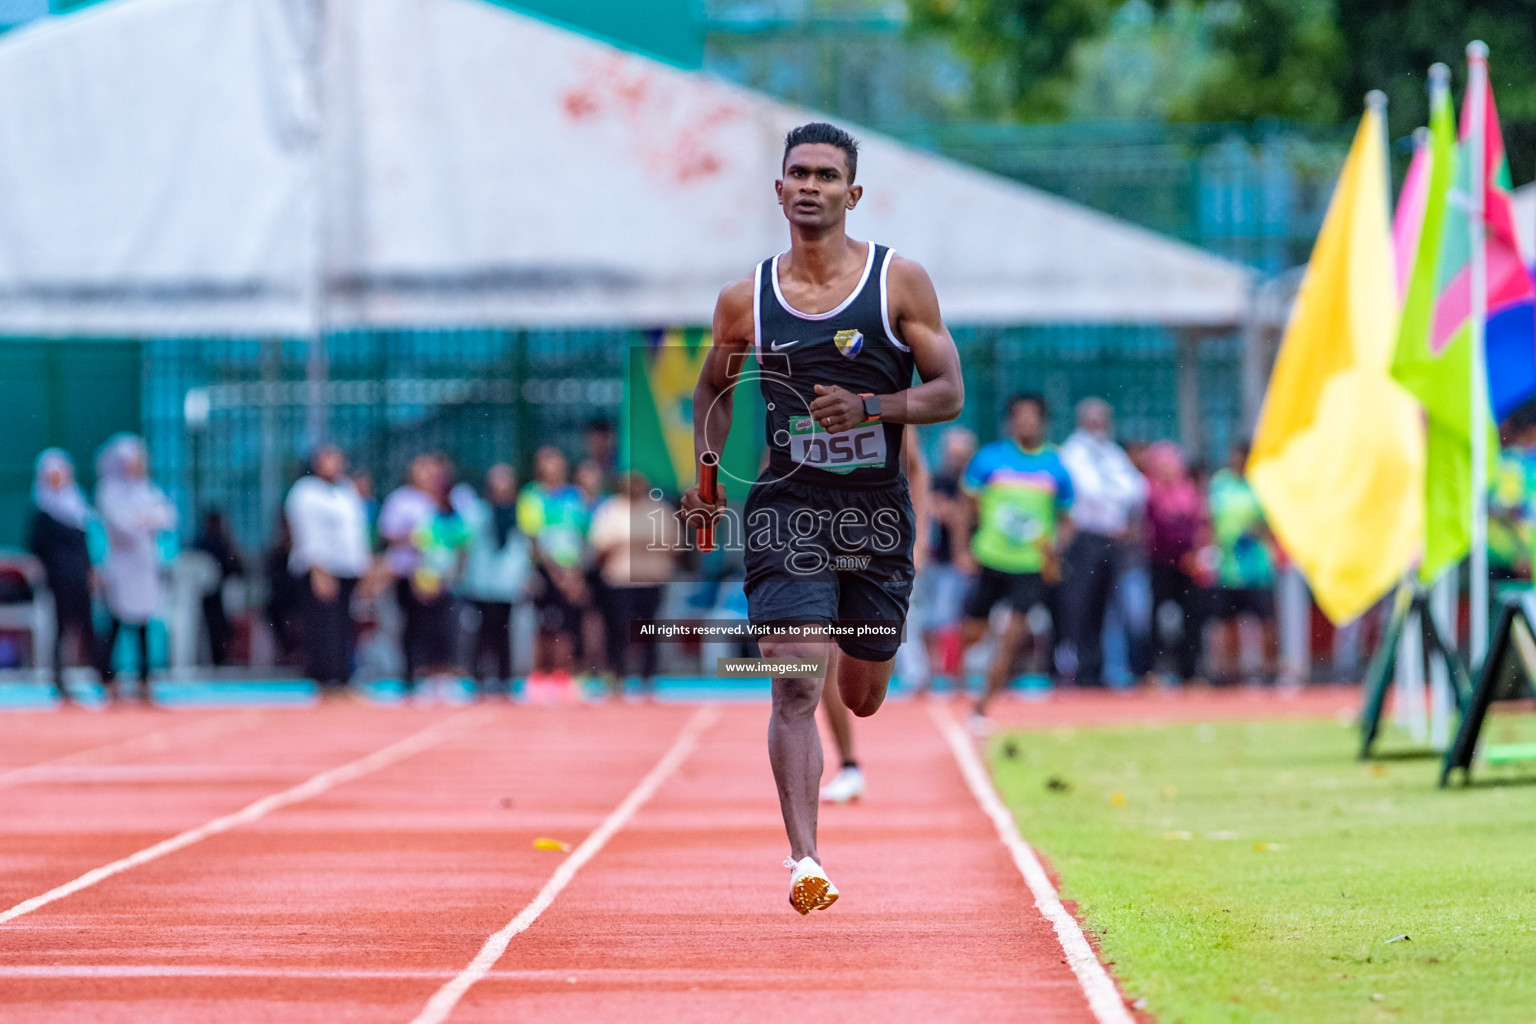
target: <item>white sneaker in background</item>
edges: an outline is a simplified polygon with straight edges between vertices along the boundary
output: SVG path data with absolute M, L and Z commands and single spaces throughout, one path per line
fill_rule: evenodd
M 995 730 L 995 725 L 991 719 L 980 713 L 974 712 L 967 718 L 967 728 L 971 735 L 979 739 L 985 739 L 991 737 Z
M 820 789 L 820 797 L 823 802 L 841 804 L 856 800 L 864 793 L 865 781 L 861 770 L 855 766 L 846 766 L 841 768 L 831 781 Z
M 438 696 L 442 702 L 451 706 L 464 706 L 472 702 L 472 697 L 466 690 L 462 682 L 458 677 L 451 675 L 443 675 L 438 682 Z
M 813 858 L 808 856 L 797 862 L 786 858 L 785 866 L 792 868 L 790 903 L 798 913 L 805 916 L 813 910 L 822 910 L 831 906 L 839 897 L 838 890 L 830 881 L 821 867 Z

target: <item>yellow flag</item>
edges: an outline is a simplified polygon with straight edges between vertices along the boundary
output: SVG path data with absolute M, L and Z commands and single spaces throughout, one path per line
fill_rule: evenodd
M 1336 624 L 1353 620 L 1389 590 L 1421 552 L 1424 532 L 1424 431 L 1419 406 L 1389 374 L 1399 320 L 1382 121 L 1376 110 L 1366 110 L 1332 198 L 1278 354 L 1254 438 L 1248 474 L 1278 540 L 1304 574 L 1320 607 Z

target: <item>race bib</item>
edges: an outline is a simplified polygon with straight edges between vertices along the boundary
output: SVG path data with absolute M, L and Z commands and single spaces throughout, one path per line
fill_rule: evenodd
M 860 468 L 885 466 L 887 459 L 885 433 L 882 424 L 872 423 L 833 433 L 825 432 L 812 417 L 790 417 L 789 453 L 793 462 L 836 473 L 848 473 Z
M 1010 541 L 1021 545 L 1033 543 L 1043 535 L 1042 525 L 1035 517 L 1019 509 L 1004 506 L 997 509 L 994 521 L 999 532 Z

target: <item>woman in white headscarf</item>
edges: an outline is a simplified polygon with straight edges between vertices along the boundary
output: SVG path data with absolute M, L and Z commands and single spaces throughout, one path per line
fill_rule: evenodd
M 104 683 L 115 700 L 118 695 L 111 654 L 119 631 L 125 625 L 137 629 L 141 677 L 140 698 L 149 701 L 148 622 L 159 612 L 162 599 L 158 542 L 160 533 L 175 528 L 177 519 L 174 506 L 147 475 L 147 453 L 141 437 L 123 433 L 109 440 L 98 455 L 97 511 L 106 530 L 108 549 L 101 571 L 110 618 L 99 665 Z
M 54 602 L 56 623 L 52 663 L 54 684 L 60 701 L 67 704 L 72 702 L 63 680 L 63 654 L 66 638 L 74 635 L 78 646 L 78 660 L 94 665 L 96 657 L 91 611 L 91 562 L 85 533 L 91 512 L 75 479 L 74 464 L 67 451 L 51 447 L 38 455 L 33 493 L 34 511 L 30 526 L 28 548 L 44 566 L 47 585 Z

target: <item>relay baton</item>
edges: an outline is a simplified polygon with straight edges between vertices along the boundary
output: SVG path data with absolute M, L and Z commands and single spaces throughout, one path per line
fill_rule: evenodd
M 699 456 L 697 474 L 699 495 L 703 500 L 712 504 L 718 500 L 718 477 L 719 455 L 713 451 L 706 451 Z M 704 522 L 698 527 L 697 544 L 698 549 L 702 554 L 714 551 L 714 512 L 707 513 Z

